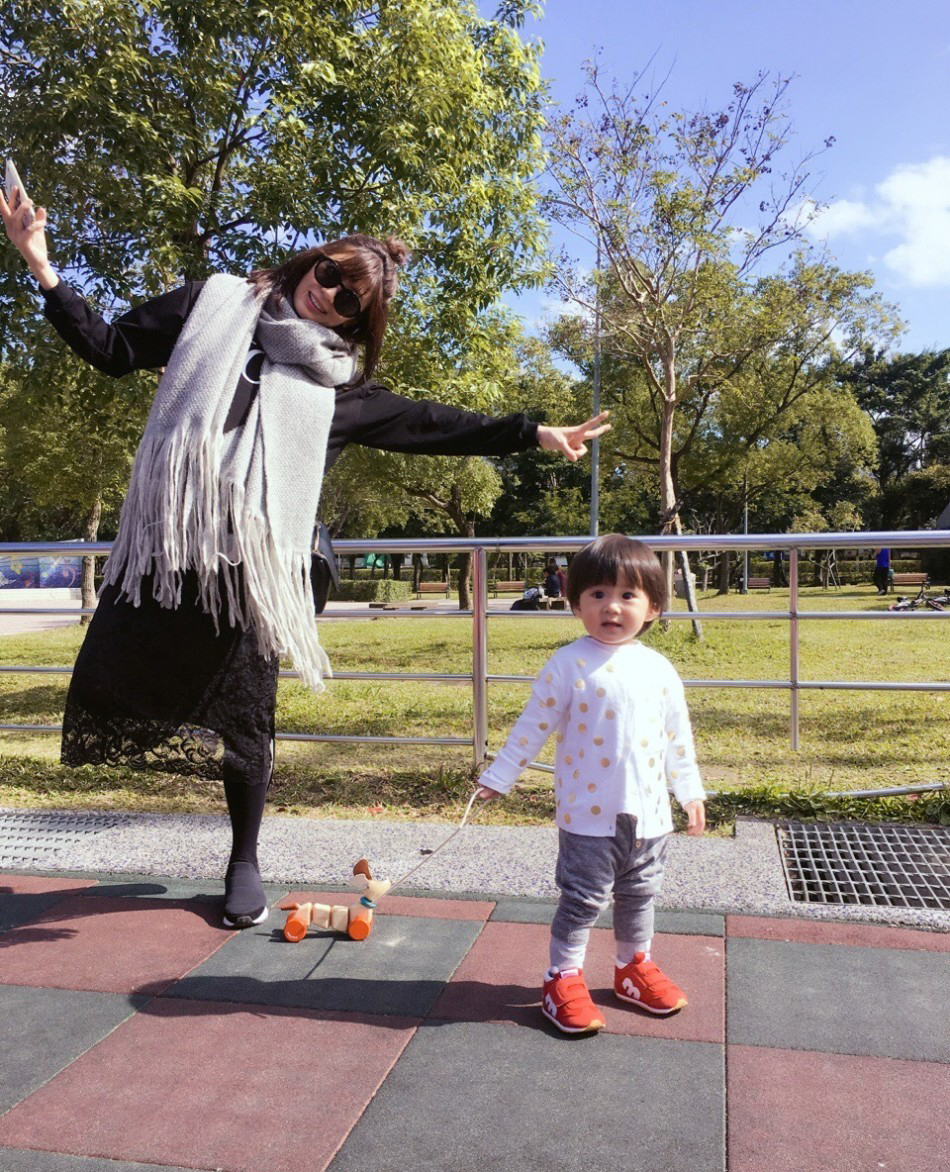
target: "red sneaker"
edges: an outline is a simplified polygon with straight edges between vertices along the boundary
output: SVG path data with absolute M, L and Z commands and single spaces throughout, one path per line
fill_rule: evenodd
M 543 1014 L 562 1032 L 573 1034 L 597 1031 L 605 1027 L 606 1021 L 592 1001 L 581 969 L 567 969 L 545 979 L 542 991 L 541 1009 Z
M 666 1015 L 676 1012 L 687 1005 L 687 998 L 684 992 L 641 952 L 636 954 L 631 962 L 622 967 L 615 967 L 614 989 L 617 997 L 656 1015 Z

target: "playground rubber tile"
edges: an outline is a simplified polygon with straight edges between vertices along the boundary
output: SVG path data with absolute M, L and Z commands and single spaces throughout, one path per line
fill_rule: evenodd
M 728 1050 L 729 1172 L 870 1172 L 933 1172 L 950 1148 L 950 1115 L 945 1108 L 950 1099 L 950 1067 L 918 1062 L 833 1054 L 730 1046 Z
M 65 898 L 40 918 L 0 935 L 3 981 L 10 984 L 69 989 L 156 994 L 208 957 L 232 934 L 219 927 L 202 906 L 163 900 L 97 898 L 86 894 Z
M 950 933 L 925 931 L 892 926 L 748 916 L 732 914 L 728 916 L 727 931 L 728 936 L 806 943 L 845 945 L 858 947 L 907 949 L 923 951 L 950 952 Z
M 494 902 L 457 900 L 393 895 L 386 895 L 380 903 L 379 916 L 391 915 L 484 922 L 490 917 L 495 907 Z M 349 907 L 359 903 L 360 895 L 356 892 L 296 891 L 290 893 L 280 900 L 276 911 L 286 910 L 293 903 L 312 902 Z
M 326 1165 L 403 1050 L 417 1023 L 405 1020 L 317 1014 L 276 1009 L 263 1014 L 257 1006 L 223 1006 L 161 998 L 150 1001 L 145 1008 L 0 1121 L 0 1141 L 12 1147 L 30 1147 L 148 1163 L 243 1172 L 316 1172 Z
M 0 932 L 4 931 L 37 918 L 46 912 L 62 899 L 82 889 L 95 886 L 94 881 L 73 879 L 63 879 L 3 873 L 0 876 Z
M 654 958 L 670 976 L 685 987 L 690 1003 L 685 1010 L 667 1017 L 657 1017 L 618 1000 L 613 993 L 614 943 L 612 932 L 593 929 L 584 972 L 594 1002 L 604 1009 L 609 1033 L 706 1042 L 724 1042 L 724 969 L 722 940 L 707 937 L 661 936 L 655 939 Z M 546 1023 L 540 1010 L 541 983 L 548 958 L 549 930 L 543 926 L 492 922 L 488 924 L 431 1011 L 430 1018 L 536 1027 L 557 1031 Z
M 134 1013 L 140 1000 L 118 995 L 30 988 L 0 984 L 0 1113 L 6 1111 L 37 1089 L 86 1050 L 93 1046 Z M 0 1166 L 7 1172 L 7 1165 L 0 1161 Z
M 723 1172 L 723 1054 L 720 1046 L 604 1035 L 582 1038 L 470 1023 L 423 1024 L 331 1164 L 328 1172 L 403 1172 L 408 1168 L 456 1172 L 482 1172 L 490 1168 L 509 1168 L 524 1172 L 614 1172 L 618 1169 L 689 1172 Z
M 658 933 L 709 935 L 722 937 L 725 933 L 724 915 L 713 913 L 657 910 L 655 927 Z M 557 901 L 533 901 L 514 899 L 500 899 L 490 917 L 492 922 L 534 923 L 550 924 L 557 906 Z M 612 928 L 612 911 L 608 908 L 598 919 L 597 927 Z
M 124 1161 L 82 1157 L 50 1152 L 29 1150 L 18 1150 L 0 1147 L 0 1167 L 5 1172 L 194 1172 L 193 1169 Z
M 282 925 L 268 923 L 239 933 L 214 955 L 167 991 L 171 997 L 240 1002 L 348 1012 L 424 1017 L 480 931 L 482 923 L 382 915 L 374 920 L 370 938 L 358 942 L 337 934 L 311 932 L 299 943 L 289 943 L 282 937 Z
M 947 963 L 945 955 L 888 948 L 872 949 L 847 946 L 787 943 L 733 937 L 726 942 L 729 983 L 729 1042 L 736 1044 L 939 1062 L 950 1062 L 950 1009 L 946 995 Z

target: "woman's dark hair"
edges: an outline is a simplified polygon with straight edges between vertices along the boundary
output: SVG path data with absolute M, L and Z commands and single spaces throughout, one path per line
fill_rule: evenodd
M 659 559 L 645 543 L 621 534 L 611 534 L 598 538 L 578 552 L 571 560 L 567 575 L 567 598 L 572 609 L 577 609 L 584 590 L 607 583 L 615 586 L 619 582 L 644 591 L 654 608 L 662 612 L 667 606 L 667 592 L 665 575 Z M 647 622 L 641 630 L 646 631 L 651 624 Z
M 280 265 L 252 271 L 247 279 L 259 290 L 266 293 L 273 292 L 292 302 L 296 287 L 320 258 L 327 257 L 337 262 L 348 288 L 358 284 L 371 290 L 362 296 L 363 307 L 359 317 L 335 327 L 336 332 L 364 347 L 363 369 L 354 382 L 371 377 L 378 363 L 387 324 L 389 303 L 397 288 L 397 269 L 409 256 L 408 247 L 393 236 L 383 240 L 361 234 L 354 234 L 296 254 Z

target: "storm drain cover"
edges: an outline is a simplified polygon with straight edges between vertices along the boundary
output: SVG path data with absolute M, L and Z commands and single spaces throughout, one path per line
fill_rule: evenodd
M 950 909 L 950 828 L 903 825 L 868 825 L 857 823 L 806 823 L 791 821 L 776 826 L 786 883 L 793 902 L 833 904 L 864 904 L 900 907 Z
M 122 824 L 128 820 L 119 814 L 51 812 L 0 812 L 0 867 L 20 867 L 45 866 L 56 862 L 58 856 L 66 849 L 93 835 Z

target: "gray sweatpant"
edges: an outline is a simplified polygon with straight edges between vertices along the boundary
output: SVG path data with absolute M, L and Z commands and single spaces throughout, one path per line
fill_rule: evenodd
M 613 892 L 614 906 L 614 935 L 616 940 L 648 946 L 654 932 L 654 900 L 661 886 L 668 835 L 650 839 L 637 839 L 635 815 L 620 814 L 617 819 L 616 833 L 609 837 L 582 836 L 559 829 L 559 851 L 555 879 L 561 891 L 559 904 L 552 922 L 551 963 L 560 967 L 582 966 L 591 928 Z

